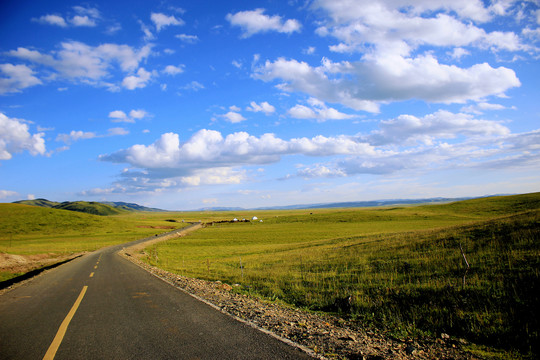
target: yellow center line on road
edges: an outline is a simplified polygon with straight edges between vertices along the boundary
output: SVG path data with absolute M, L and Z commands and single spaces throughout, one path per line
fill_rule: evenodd
M 64 320 L 63 320 L 57 333 L 46 353 L 43 360 L 53 360 L 63 339 L 67 330 L 68 326 L 79 306 L 87 290 L 88 286 L 84 286 L 82 290 L 74 304 Z
M 96 265 L 95 267 L 94 265 L 94 269 L 97 269 L 98 266 Z
M 89 277 L 92 278 L 94 276 L 94 272 L 92 272 Z

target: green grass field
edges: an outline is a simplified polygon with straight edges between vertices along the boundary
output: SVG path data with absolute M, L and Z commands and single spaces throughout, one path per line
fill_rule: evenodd
M 148 249 L 148 262 L 179 274 L 206 279 L 243 284 L 243 289 L 255 295 L 318 311 L 332 312 L 381 329 L 399 337 L 447 333 L 477 343 L 503 349 L 506 358 L 537 356 L 539 343 L 538 302 L 540 267 L 540 193 L 516 196 L 487 198 L 441 205 L 383 208 L 214 213 L 212 220 L 259 217 L 263 222 L 215 223 L 184 238 L 168 241 Z M 460 247 L 470 265 L 468 272 Z
M 108 216 L 101 216 L 72 211 L 16 204 L 9 204 L 1 203 L 0 208 L 0 253 L 23 255 L 45 254 L 52 258 L 65 254 L 69 254 L 95 250 L 107 246 L 119 244 L 169 231 L 175 228 L 180 228 L 184 226 L 178 213 L 126 212 L 120 215 Z M 22 274 L 18 272 L 0 271 L 0 282 Z M 176 220 L 177 222 L 167 221 Z

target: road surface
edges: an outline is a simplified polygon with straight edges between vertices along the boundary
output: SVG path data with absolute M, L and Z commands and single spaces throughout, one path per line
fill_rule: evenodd
M 312 359 L 307 354 L 232 318 L 197 300 L 150 274 L 117 254 L 122 245 L 93 252 L 56 268 L 0 296 L 0 359 Z

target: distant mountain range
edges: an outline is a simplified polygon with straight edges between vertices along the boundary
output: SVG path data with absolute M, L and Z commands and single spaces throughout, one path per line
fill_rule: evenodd
M 400 205 L 423 204 L 428 204 L 450 202 L 473 199 L 473 197 L 447 198 L 438 197 L 436 198 L 410 199 L 396 199 L 382 200 L 366 201 L 344 202 L 310 204 L 304 204 L 281 206 L 263 207 L 251 209 L 232 207 L 212 207 L 199 209 L 196 211 L 230 211 L 253 210 L 284 210 L 330 208 L 351 208 L 368 207 L 385 206 Z
M 352 208 L 418 204 L 430 204 L 459 201 L 473 199 L 472 197 L 449 198 L 438 197 L 434 198 L 412 199 L 397 199 L 366 201 L 344 202 L 308 204 L 281 206 L 264 207 L 248 209 L 239 207 L 211 207 L 198 209 L 192 211 L 234 211 L 257 210 L 284 210 L 330 208 Z M 160 209 L 146 207 L 134 203 L 118 202 L 87 202 L 83 201 L 67 202 L 56 202 L 39 198 L 41 199 L 15 201 L 14 203 L 82 212 L 99 215 L 110 215 L 119 214 L 124 212 L 137 211 L 161 212 L 168 211 Z M 493 197 L 499 195 L 489 195 Z
M 369 207 L 415 204 L 422 204 L 437 203 L 459 201 L 471 199 L 471 197 L 453 198 L 445 198 L 440 197 L 436 198 L 412 199 L 396 199 L 382 200 L 366 201 L 344 202 L 309 204 L 299 205 L 279 206 L 264 209 L 268 210 L 273 209 L 279 210 L 294 209 L 306 209 L 329 208 L 346 208 Z
M 40 198 L 41 199 L 16 201 L 13 203 L 59 209 L 82 212 L 97 215 L 113 215 L 133 211 L 149 211 L 154 212 L 165 211 L 160 209 L 145 207 L 134 203 L 116 202 L 88 202 L 84 201 L 64 202 L 56 202 Z

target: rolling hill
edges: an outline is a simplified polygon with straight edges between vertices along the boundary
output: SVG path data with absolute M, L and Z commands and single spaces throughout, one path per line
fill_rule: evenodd
M 153 212 L 164 211 L 159 209 L 146 207 L 134 203 L 116 202 L 94 202 L 78 201 L 56 202 L 40 198 L 33 200 L 25 200 L 15 201 L 14 203 L 48 208 L 68 210 L 104 216 L 120 214 L 129 211 L 149 211 Z

